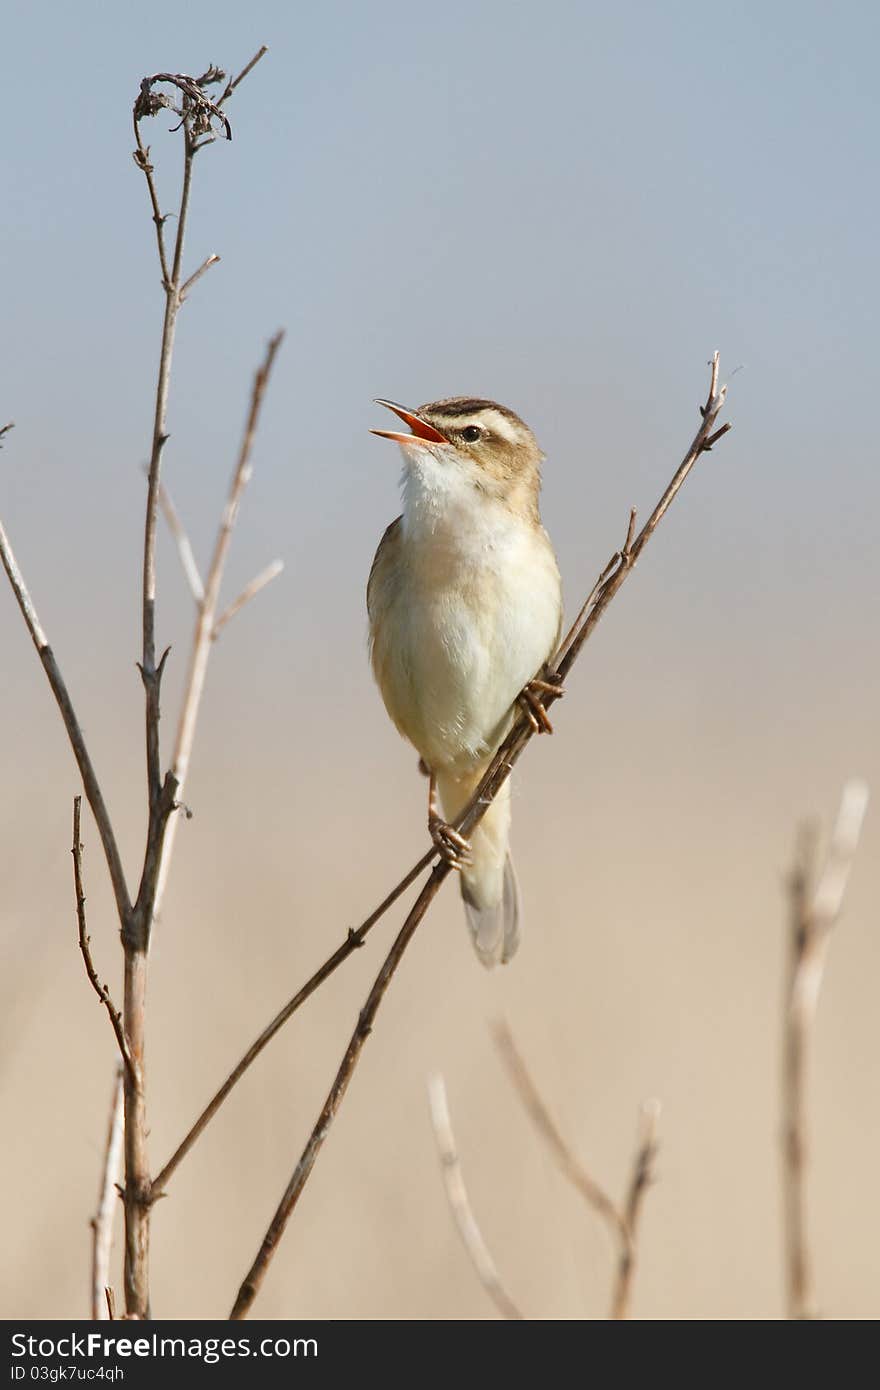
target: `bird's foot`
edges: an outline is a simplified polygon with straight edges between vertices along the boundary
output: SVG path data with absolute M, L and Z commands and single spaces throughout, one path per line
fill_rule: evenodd
M 553 733 L 553 727 L 544 705 L 545 694 L 551 694 L 556 698 L 561 698 L 564 693 L 562 679 L 557 672 L 545 667 L 543 675 L 528 682 L 516 700 L 535 733 Z
M 471 862 L 469 841 L 460 834 L 437 814 L 431 814 L 429 818 L 428 825 L 431 838 L 443 861 L 447 863 L 453 870 L 460 871 Z

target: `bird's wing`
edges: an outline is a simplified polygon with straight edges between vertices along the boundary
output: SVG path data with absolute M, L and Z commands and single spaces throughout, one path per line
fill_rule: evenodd
M 371 626 L 375 623 L 378 609 L 382 604 L 381 591 L 388 583 L 397 565 L 400 542 L 402 517 L 397 517 L 385 530 L 373 560 L 367 584 L 367 608 Z

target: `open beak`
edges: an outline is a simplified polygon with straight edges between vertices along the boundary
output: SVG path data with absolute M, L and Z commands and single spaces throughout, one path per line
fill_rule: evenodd
M 412 412 L 389 400 L 376 399 L 375 403 L 384 406 L 392 411 L 409 426 L 411 433 L 407 434 L 379 429 L 371 429 L 371 433 L 391 440 L 403 445 L 411 443 L 414 438 L 434 443 L 448 443 L 446 436 Z

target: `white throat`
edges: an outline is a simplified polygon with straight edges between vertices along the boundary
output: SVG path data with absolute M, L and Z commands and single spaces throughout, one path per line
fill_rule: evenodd
M 403 507 L 402 538 L 413 573 L 430 586 L 458 586 L 473 582 L 475 575 L 496 574 L 512 563 L 518 569 L 533 544 L 532 529 L 500 499 L 478 487 L 477 466 L 453 453 L 451 457 L 438 456 L 432 451 L 407 445 L 402 486 Z
M 498 508 L 476 485 L 475 466 L 463 460 L 451 449 L 440 452 L 407 444 L 403 449 L 405 464 L 401 482 L 403 506 L 403 530 L 406 537 L 413 540 L 440 539 L 471 531 L 482 524 L 487 511 Z

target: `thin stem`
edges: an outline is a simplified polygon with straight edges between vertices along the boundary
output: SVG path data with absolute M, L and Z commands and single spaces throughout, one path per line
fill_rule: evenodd
M 509 1028 L 503 1022 L 496 1022 L 492 1029 L 494 1039 L 503 1063 L 526 1111 L 551 1153 L 559 1169 L 580 1195 L 605 1221 L 615 1242 L 622 1245 L 628 1245 L 629 1238 L 625 1217 L 616 1204 L 573 1152 L 555 1122 L 515 1043 Z
M 159 701 L 161 673 L 156 664 L 155 629 L 156 574 L 155 551 L 162 450 L 167 439 L 167 411 L 177 319 L 181 304 L 180 285 L 181 266 L 191 190 L 193 162 L 192 142 L 187 125 L 183 123 L 184 167 L 171 274 L 165 283 L 165 308 L 155 400 L 153 429 L 148 476 L 143 559 L 142 640 L 141 672 L 146 694 L 146 744 L 149 806 L 152 819 L 161 788 L 159 733 Z M 142 926 L 143 937 L 148 937 L 150 923 L 148 919 Z
M 181 565 L 195 603 L 200 606 L 204 599 L 204 587 L 192 547 L 191 543 L 164 483 L 160 483 L 158 493 L 159 505 L 177 547 Z
M 644 1103 L 640 1112 L 637 1145 L 632 1171 L 624 1203 L 623 1212 L 627 1240 L 621 1242 L 609 1316 L 613 1320 L 623 1320 L 629 1317 L 636 1265 L 638 1225 L 644 1196 L 654 1179 L 654 1164 L 657 1153 L 656 1130 L 660 1112 L 660 1102 L 653 1100 Z
M 164 236 L 164 225 L 165 219 L 161 213 L 155 181 L 153 177 L 154 169 L 149 160 L 150 147 L 143 144 L 140 132 L 139 117 L 135 108 L 133 115 L 134 133 L 137 147 L 134 153 L 135 163 L 145 174 L 150 199 L 153 211 L 153 219 L 157 243 L 157 248 L 162 276 L 163 288 L 167 291 L 170 280 Z
M 149 1316 L 149 1255 L 151 1182 L 148 1159 L 145 1080 L 145 1017 L 148 945 L 155 912 L 155 891 L 161 852 L 176 789 L 171 781 L 162 782 L 159 731 L 161 679 L 165 656 L 157 667 L 155 641 L 156 566 L 155 551 L 162 450 L 167 439 L 167 412 L 176 326 L 180 305 L 181 266 L 192 180 L 192 140 L 185 117 L 183 132 L 184 168 L 171 273 L 164 275 L 165 307 L 155 401 L 144 533 L 141 674 L 145 692 L 145 722 L 148 807 L 147 841 L 137 901 L 123 924 L 124 972 L 124 1024 L 134 1066 L 126 1071 L 124 1094 L 125 1122 L 125 1255 L 124 1276 L 126 1307 L 129 1316 L 142 1319 Z M 160 258 L 164 271 L 167 265 L 160 236 Z
M 348 1086 L 384 995 L 410 941 L 442 884 L 451 870 L 449 864 L 444 861 L 435 865 L 392 946 L 369 993 L 327 1098 L 255 1259 L 241 1286 L 229 1319 L 240 1320 L 246 1316 L 262 1283 L 280 1239 L 310 1175 Z
M 124 1131 L 125 1179 L 124 1193 L 125 1227 L 124 1282 L 127 1314 L 142 1320 L 150 1316 L 149 1275 L 149 1253 L 151 1189 L 147 1148 L 147 1129 L 144 1063 L 144 1045 L 147 968 L 147 952 L 126 945 L 124 957 L 124 1020 L 133 1065 L 125 1071 L 124 1100 L 125 1125 Z
M 280 559 L 275 559 L 252 579 L 239 594 L 218 617 L 214 626 L 211 636 L 212 641 L 215 641 L 226 624 L 245 606 L 251 601 L 271 582 L 283 572 L 284 564 Z
M 606 1221 L 618 1252 L 612 1291 L 610 1319 L 619 1320 L 628 1318 L 636 1265 L 637 1229 L 643 1195 L 653 1178 L 653 1165 L 657 1150 L 656 1127 L 661 1107 L 657 1101 L 644 1102 L 640 1110 L 638 1143 L 632 1171 L 623 1205 L 618 1206 L 575 1155 L 553 1119 L 515 1044 L 512 1034 L 504 1023 L 496 1023 L 493 1028 L 496 1045 L 514 1086 L 537 1131 L 547 1145 L 561 1172 L 584 1199 Z
M 73 806 L 73 845 L 72 849 L 79 946 L 89 980 L 99 1000 L 107 1011 L 117 1042 L 122 1062 L 128 1071 L 134 1066 L 123 1026 L 122 1016 L 113 1001 L 106 984 L 101 983 L 92 959 L 86 921 L 85 902 L 82 868 L 81 819 L 81 796 L 75 796 Z
M 84 790 L 96 823 L 107 863 L 120 922 L 127 920 L 131 906 L 120 855 L 111 821 L 81 728 L 60 670 L 39 619 L 4 529 L 0 523 L 0 556 L 21 612 L 45 672 L 57 704 L 82 778 Z
M 197 611 L 196 624 L 170 771 L 175 783 L 175 799 L 182 797 L 189 767 L 212 642 L 215 631 L 220 590 L 232 534 L 244 492 L 252 473 L 251 458 L 265 393 L 275 360 L 284 335 L 279 331 L 269 342 L 263 361 L 255 373 L 243 436 L 218 530 L 212 558 L 205 582 L 203 599 Z M 153 902 L 153 915 L 160 913 L 168 876 L 178 821 L 176 816 L 167 827 L 160 853 Z
M 262 45 L 234 80 L 230 81 L 216 104 L 221 107 L 238 86 L 250 73 L 256 65 L 265 55 L 269 51 L 267 45 Z
M 450 1115 L 445 1084 L 442 1076 L 436 1075 L 429 1082 L 429 1099 L 433 1129 L 440 1159 L 445 1189 L 451 1212 L 462 1242 L 480 1281 L 502 1316 L 511 1320 L 523 1320 L 523 1315 L 503 1285 L 494 1260 L 475 1218 L 463 1176 Z
M 363 945 L 367 935 L 388 910 L 435 858 L 436 851 L 431 850 L 414 866 L 357 929 L 350 929 L 342 943 L 274 1017 L 246 1052 L 203 1110 L 154 1181 L 154 1198 L 162 1195 L 172 1175 L 241 1078 L 283 1026 L 306 1001 L 354 951 Z
M 839 917 L 858 845 L 868 799 L 865 783 L 852 779 L 845 787 L 822 873 L 818 868 L 817 836 L 813 828 L 801 830 L 789 885 L 789 958 L 784 1017 L 782 1088 L 782 1166 L 785 1273 L 788 1318 L 809 1321 L 818 1317 L 813 1260 L 810 1247 L 807 1212 L 807 1181 L 809 1152 L 808 1073 L 819 998 L 830 937 Z
M 242 1057 L 195 1122 L 157 1178 L 156 1192 L 163 1191 L 170 1177 L 253 1062 L 298 1008 L 363 942 L 371 929 L 438 855 L 433 847 L 408 871 L 357 930 L 349 932 L 345 940 L 277 1014 Z M 630 571 L 632 548 L 625 545 L 623 553 L 617 551 L 600 575 L 583 610 L 563 642 L 553 662 L 564 678 L 597 623 L 596 608 L 601 600 L 603 611 Z M 523 718 L 516 723 L 492 761 L 472 800 L 456 821 L 456 829 L 467 836 L 495 796 L 531 737 L 532 730 Z M 709 420 L 705 417 L 687 456 L 652 514 L 653 526 L 640 537 L 642 549 L 701 451 L 723 401 L 725 388 L 717 392 L 718 354 L 713 359 L 712 385 L 707 404 L 713 407 Z M 627 540 L 633 531 L 635 512 L 630 513 Z M 615 590 L 607 594 L 606 585 L 615 578 Z M 550 693 L 543 702 L 548 706 L 556 698 Z
M 110 1282 L 110 1261 L 112 1249 L 114 1217 L 119 1197 L 117 1186 L 121 1165 L 123 1138 L 123 1080 L 122 1067 L 118 1064 L 116 1073 L 104 1152 L 96 1211 L 91 1221 L 92 1239 L 91 1282 L 91 1320 L 103 1320 L 109 1307 L 107 1300 Z
M 133 1065 L 126 1069 L 124 1095 L 125 1117 L 125 1293 L 128 1316 L 143 1318 L 149 1316 L 149 1247 L 152 1188 L 148 1159 L 144 1051 L 148 951 L 169 824 L 177 803 L 178 781 L 173 768 L 162 779 L 159 730 L 161 681 L 167 651 L 157 665 L 155 637 L 156 540 L 162 453 L 167 437 L 167 414 L 176 326 L 184 296 L 181 283 L 183 256 L 191 194 L 195 150 L 194 131 L 210 124 L 210 116 L 219 116 L 230 139 L 229 122 L 193 81 L 178 74 L 157 74 L 143 82 L 135 108 L 135 122 L 162 107 L 151 102 L 153 84 L 170 82 L 183 93 L 183 171 L 173 256 L 169 274 L 163 231 L 149 160 L 138 137 L 137 161 L 146 174 L 153 209 L 165 296 L 165 303 L 149 464 L 143 551 L 142 639 L 141 675 L 145 691 L 145 728 L 148 805 L 147 838 L 137 900 L 121 921 L 124 953 L 124 1025 Z M 210 258 L 186 284 L 191 285 L 215 258 Z
M 416 929 L 451 869 L 448 862 L 435 863 L 429 878 L 406 919 L 372 987 L 324 1105 L 251 1268 L 241 1286 L 229 1318 L 239 1320 L 247 1316 L 290 1217 L 311 1172 L 346 1091 L 385 992 Z M 726 388 L 718 388 L 718 352 L 711 362 L 711 384 L 706 406 L 700 408 L 703 420 L 689 451 L 635 542 L 630 542 L 634 521 L 631 514 L 625 545 L 618 566 L 603 582 L 595 602 L 557 669 L 563 678 L 573 664 L 605 608 L 616 593 L 706 445 L 725 396 Z M 513 729 L 493 761 L 470 806 L 455 828 L 467 835 L 480 820 L 531 737 L 532 729 L 523 719 Z M 555 697 L 548 693 L 546 704 Z
M 205 273 L 209 269 L 214 265 L 220 262 L 221 257 L 213 252 L 202 264 L 183 284 L 180 289 L 180 300 L 181 304 L 184 302 L 190 290 L 193 286 Z

